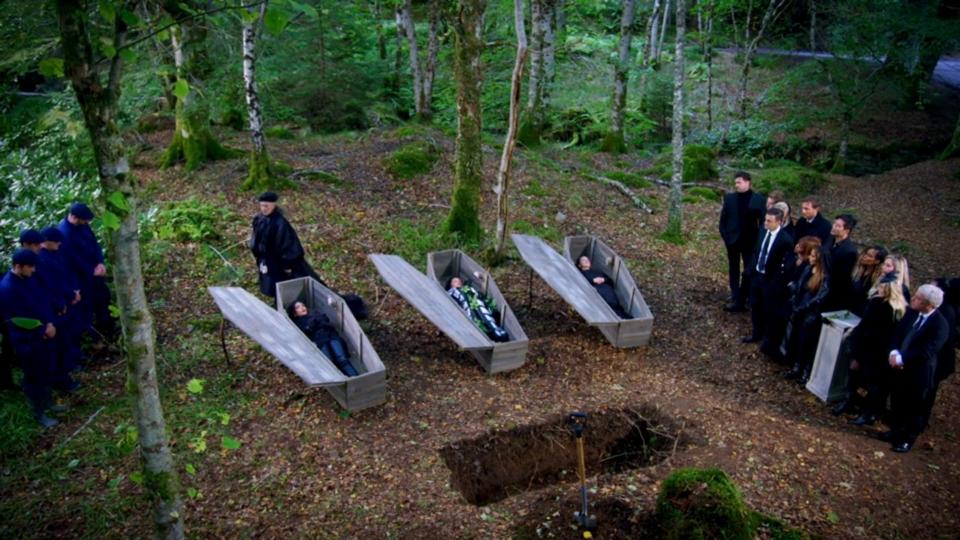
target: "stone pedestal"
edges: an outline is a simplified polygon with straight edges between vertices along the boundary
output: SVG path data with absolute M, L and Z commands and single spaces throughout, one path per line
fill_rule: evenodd
M 822 327 L 812 371 L 806 388 L 822 400 L 826 402 L 839 400 L 846 397 L 849 363 L 844 342 L 854 327 L 858 325 L 861 319 L 849 311 L 826 312 L 822 314 Z

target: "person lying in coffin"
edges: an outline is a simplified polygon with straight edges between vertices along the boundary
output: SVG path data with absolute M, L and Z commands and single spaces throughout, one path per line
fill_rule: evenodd
M 341 372 L 349 376 L 357 376 L 358 373 L 349 361 L 346 346 L 327 316 L 321 313 L 311 313 L 304 303 L 298 301 L 291 306 L 290 311 L 291 318 L 297 326 L 317 347 L 324 355 L 331 359 Z
M 471 321 L 493 341 L 498 342 L 506 342 L 510 339 L 507 331 L 497 323 L 497 309 L 496 302 L 493 298 L 482 294 L 469 282 L 465 283 L 461 277 L 453 277 L 449 280 L 447 293 L 464 312 Z
M 597 291 L 603 299 L 613 310 L 617 316 L 623 319 L 630 319 L 633 317 L 623 309 L 620 304 L 614 287 L 611 279 L 603 272 L 592 268 L 592 263 L 590 258 L 586 256 L 580 256 L 577 262 L 577 266 L 583 276 Z

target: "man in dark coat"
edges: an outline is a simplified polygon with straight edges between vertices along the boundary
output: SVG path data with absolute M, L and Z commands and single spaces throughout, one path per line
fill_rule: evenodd
M 927 401 L 935 386 L 938 356 L 949 338 L 948 322 L 938 309 L 943 301 L 943 291 L 934 285 L 927 283 L 918 289 L 911 299 L 910 308 L 894 331 L 889 358 L 889 364 L 894 372 L 892 376 L 892 408 L 891 431 L 881 434 L 881 438 L 892 443 L 892 450 L 900 453 L 909 452 L 924 427 Z
M 95 323 L 99 334 L 109 338 L 115 335 L 115 323 L 109 312 L 110 292 L 106 282 L 106 270 L 102 248 L 89 225 L 94 216 L 88 206 L 79 202 L 71 205 L 68 215 L 61 222 L 58 227 L 63 236 L 62 250 L 64 258 L 76 277 L 80 285 L 79 324 L 82 332 L 86 331 Z
M 956 288 L 960 283 L 954 283 L 944 278 L 936 279 L 936 285 L 944 291 L 944 301 L 937 310 L 944 316 L 948 326 L 948 339 L 938 355 L 937 366 L 935 373 L 933 389 L 929 394 L 925 407 L 924 421 L 923 426 L 927 426 L 935 403 L 939 385 L 955 371 L 956 363 L 956 349 L 958 345 L 957 318 L 957 307 L 960 303 L 958 298 L 960 291 Z
M 252 224 L 253 232 L 249 245 L 257 263 L 261 293 L 272 298 L 276 295 L 276 284 L 286 280 L 309 276 L 323 283 L 304 259 L 305 252 L 294 229 L 286 219 L 277 204 L 278 194 L 271 192 L 266 192 L 259 196 L 259 212 L 254 218 Z
M 15 355 L 24 373 L 22 387 L 37 421 L 45 427 L 51 427 L 59 423 L 45 414 L 51 405 L 51 388 L 56 362 L 54 313 L 50 308 L 51 302 L 46 292 L 34 275 L 39 260 L 37 255 L 28 249 L 19 249 L 13 254 L 12 267 L 0 281 L 0 314 Z
M 81 298 L 80 285 L 60 250 L 63 239 L 61 231 L 54 227 L 46 227 L 41 232 L 44 241 L 38 254 L 43 277 L 42 281 L 54 304 L 56 315 L 58 358 L 56 388 L 66 391 L 73 391 L 80 385 L 72 379 L 70 373 L 78 368 L 80 363 L 82 330 L 78 327 L 80 320 L 79 306 Z
M 763 224 L 765 204 L 764 196 L 752 191 L 750 174 L 745 172 L 736 172 L 734 181 L 735 191 L 725 195 L 719 221 L 719 230 L 727 251 L 729 285 L 731 293 L 730 302 L 723 308 L 730 312 L 745 311 L 745 305 L 749 291 L 749 274 L 746 270 L 756 242 L 757 232 Z M 741 273 L 741 261 L 745 270 Z
M 801 201 L 801 219 L 798 220 L 795 226 L 795 239 L 798 240 L 806 236 L 814 236 L 820 239 L 824 245 L 830 237 L 832 227 L 830 222 L 822 216 L 820 203 L 814 196 L 808 196 Z
M 762 342 L 761 351 L 772 356 L 777 356 L 784 332 L 787 313 L 787 282 L 789 274 L 794 266 L 793 240 L 782 226 L 783 214 L 777 207 L 766 210 L 764 223 L 766 231 L 763 237 L 758 240 L 749 266 L 752 331 L 751 335 L 741 340 L 745 343 Z
M 851 214 L 843 214 L 836 217 L 831 228 L 830 237 L 824 245 L 823 249 L 831 278 L 831 288 L 825 311 L 850 310 L 855 304 L 852 273 L 860 255 L 850 236 L 858 221 Z

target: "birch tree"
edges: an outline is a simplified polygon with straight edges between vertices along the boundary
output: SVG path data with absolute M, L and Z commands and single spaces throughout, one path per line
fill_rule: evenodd
M 685 76 L 684 69 L 685 22 L 686 14 L 685 0 L 676 0 L 676 26 L 673 107 L 672 130 L 672 175 L 670 183 L 668 221 L 664 237 L 672 241 L 679 242 L 682 238 L 682 194 L 684 139 L 683 130 L 684 95 L 683 90 Z
M 635 0 L 624 0 L 620 27 L 621 35 L 618 47 L 618 56 L 614 68 L 614 89 L 611 110 L 610 128 L 600 148 L 604 151 L 614 153 L 620 153 L 625 150 L 624 135 L 624 120 L 629 76 L 630 54 L 630 48 L 632 37 L 632 29 L 635 11 Z
M 108 231 L 107 246 L 113 269 L 115 288 L 123 332 L 128 376 L 127 389 L 133 399 L 144 481 L 143 486 L 151 500 L 157 538 L 183 539 L 183 506 L 178 478 L 166 437 L 166 428 L 159 395 L 155 358 L 155 331 L 144 290 L 139 248 L 138 227 L 139 200 L 136 182 L 132 176 L 117 122 L 121 79 L 128 18 L 132 18 L 132 3 L 102 1 L 100 14 L 112 27 L 112 35 L 104 36 L 102 42 L 109 43 L 114 54 L 104 63 L 96 59 L 89 30 L 90 19 L 86 10 L 88 3 L 82 0 L 56 0 L 56 7 L 64 59 L 64 72 L 74 90 L 90 137 L 107 210 L 102 218 Z
M 540 142 L 551 100 L 551 87 L 555 74 L 555 28 L 557 0 L 530 0 L 531 10 L 530 64 L 527 101 L 518 135 L 518 139 L 526 146 L 536 146 Z
M 427 56 L 425 62 L 421 62 L 412 13 L 412 0 L 404 0 L 402 7 L 398 11 L 398 21 L 408 42 L 410 64 L 413 81 L 413 87 L 415 114 L 418 120 L 429 122 L 432 117 L 432 98 L 433 86 L 439 49 L 440 0 L 430 0 L 429 9 L 430 24 L 428 33 Z
M 658 43 L 659 27 L 659 21 L 662 7 L 661 0 L 654 0 L 652 10 L 647 22 L 645 34 L 646 40 L 641 58 L 641 63 L 642 67 L 646 67 L 652 64 L 656 45 Z
M 250 8 L 243 15 L 242 41 L 243 59 L 243 72 L 245 95 L 247 105 L 252 146 L 249 158 L 249 173 L 242 186 L 243 190 L 264 190 L 270 187 L 274 176 L 265 140 L 261 105 L 256 80 L 256 42 L 261 31 L 269 0 L 264 0 L 259 6 Z
M 494 191 L 497 197 L 497 212 L 496 239 L 494 251 L 494 258 L 499 259 L 503 253 L 508 222 L 508 195 L 511 164 L 519 121 L 519 111 L 521 95 L 521 86 L 524 66 L 528 50 L 524 19 L 523 0 L 514 0 L 514 10 L 515 30 L 517 38 L 517 48 L 514 68 L 512 73 L 508 129 L 498 170 L 497 183 Z
M 707 85 L 706 94 L 707 131 L 711 131 L 713 124 L 713 28 L 715 9 L 715 4 L 713 0 L 707 0 L 696 3 L 696 9 L 698 28 L 698 33 L 703 59 L 706 66 Z
M 208 28 L 205 14 L 196 6 L 197 0 L 163 0 L 162 8 L 178 22 L 171 30 L 171 42 L 173 46 L 177 79 L 173 89 L 177 99 L 175 114 L 176 122 L 173 139 L 163 157 L 161 167 L 169 167 L 183 160 L 185 171 L 194 170 L 206 161 L 234 157 L 237 153 L 222 146 L 214 137 L 209 126 L 209 107 L 204 89 L 204 83 L 212 69 L 207 52 L 206 41 Z
M 481 232 L 479 217 L 480 189 L 482 182 L 482 164 L 481 113 L 480 100 L 482 85 L 481 55 L 484 43 L 482 37 L 482 23 L 487 0 L 458 0 L 451 23 L 455 41 L 454 64 L 454 74 L 457 90 L 457 130 L 455 160 L 453 200 L 451 209 L 443 227 L 446 232 L 459 235 L 463 240 L 471 241 L 479 239 Z
M 662 50 L 669 21 L 670 13 L 670 0 L 663 0 L 662 18 L 660 22 L 661 25 L 656 43 L 653 57 L 651 61 L 651 65 L 659 65 L 662 55 Z

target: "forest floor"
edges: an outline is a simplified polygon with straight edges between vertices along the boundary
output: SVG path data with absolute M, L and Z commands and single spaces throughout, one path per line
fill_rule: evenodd
M 607 156 L 546 148 L 539 154 L 519 152 L 512 189 L 514 218 L 558 247 L 564 234 L 596 234 L 625 257 L 655 317 L 651 343 L 641 349 L 615 350 L 523 264 L 513 249 L 508 263 L 491 271 L 531 340 L 525 366 L 491 377 L 383 283 L 366 257 L 369 252 L 423 252 L 449 205 L 452 140 L 430 131 L 445 152 L 431 173 L 408 180 L 391 179 L 379 161 L 403 142 L 393 131 L 273 143 L 274 154 L 298 169 L 324 169 L 341 181 L 300 180 L 280 201 L 322 277 L 335 288 L 362 294 L 372 310 L 364 329 L 387 367 L 387 402 L 381 406 L 348 415 L 323 389 L 311 389 L 235 328 L 226 333 L 232 364 L 226 364 L 220 351 L 217 311 L 205 289 L 222 262 L 197 244 L 179 243 L 166 251 L 144 246 L 149 298 L 157 324 L 160 382 L 174 449 L 185 486 L 197 491 L 186 502 L 187 529 L 192 537 L 578 537 L 570 521 L 578 502 L 571 438 L 559 419 L 573 409 L 595 413 L 585 443 L 595 455 L 598 440 L 644 459 L 611 467 L 596 456 L 588 466 L 591 508 L 599 518 L 598 538 L 642 537 L 661 482 L 676 467 L 720 467 L 731 475 L 752 508 L 808 532 L 830 538 L 955 538 L 960 530 L 960 384 L 954 376 L 942 385 L 930 427 L 910 454 L 896 454 L 872 435 L 881 428 L 854 428 L 806 390 L 781 378 L 784 369 L 739 340 L 749 332 L 749 316 L 720 310 L 727 296 L 724 252 L 716 228 L 720 204 L 706 201 L 684 206 L 686 244 L 679 246 L 657 239 L 665 224 L 665 187 L 640 190 L 660 210 L 650 215 L 639 212 L 617 191 L 574 174 L 575 170 L 609 171 L 631 165 Z M 105 364 L 80 375 L 84 385 L 63 425 L 42 435 L 28 453 L 4 464 L 0 481 L 3 536 L 149 536 L 148 506 L 128 477 L 138 467 L 135 452 L 124 451 L 123 364 Z M 853 237 L 860 245 L 882 243 L 908 254 L 915 285 L 940 274 L 960 275 L 960 160 L 924 162 L 872 177 L 834 177 L 820 192 L 827 214 L 850 208 L 861 221 Z M 137 159 L 137 173 L 153 203 L 196 196 L 246 217 L 256 212 L 252 196 L 236 194 L 247 165 L 244 159 L 215 163 L 192 175 L 153 168 L 168 133 L 149 135 L 150 148 Z M 240 217 L 222 223 L 224 256 L 245 271 L 240 285 L 255 291 L 253 263 L 242 247 L 250 222 Z M 471 479 L 491 451 L 506 485 L 464 495 L 451 485 L 451 464 L 464 490 L 481 484 L 493 471 Z M 627 420 L 647 423 L 644 441 L 616 441 Z M 491 185 L 484 185 L 483 223 L 493 228 Z M 243 443 L 238 450 L 222 450 L 215 438 L 226 432 Z M 493 179 L 498 155 L 488 148 L 485 178 Z M 200 395 L 185 390 L 190 379 L 207 381 Z M 107 411 L 75 433 L 101 405 Z M 218 411 L 230 414 L 228 425 L 215 420 Z M 202 452 L 198 438 L 211 441 Z

